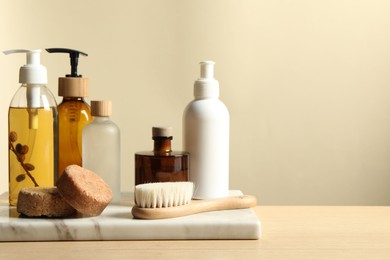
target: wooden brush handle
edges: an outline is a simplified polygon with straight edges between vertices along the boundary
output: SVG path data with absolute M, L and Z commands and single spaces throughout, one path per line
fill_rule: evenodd
M 135 218 L 144 219 L 160 219 L 177 217 L 189 215 L 204 212 L 222 210 L 240 209 L 252 207 L 256 205 L 256 197 L 249 195 L 243 195 L 241 196 L 229 197 L 217 199 L 203 200 L 192 200 L 189 204 L 181 206 L 174 207 L 160 208 L 141 208 L 135 205 L 132 209 L 132 214 Z

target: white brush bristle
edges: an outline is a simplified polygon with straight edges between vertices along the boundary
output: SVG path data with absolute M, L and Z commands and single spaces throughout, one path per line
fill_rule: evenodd
M 151 183 L 136 185 L 134 193 L 137 206 L 141 208 L 154 208 L 171 207 L 184 205 L 190 203 L 193 193 L 193 182 L 161 182 L 159 183 Z

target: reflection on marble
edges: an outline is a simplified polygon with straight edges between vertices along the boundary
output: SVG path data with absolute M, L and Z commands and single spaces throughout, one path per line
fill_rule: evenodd
M 74 240 L 158 240 L 181 239 L 258 239 L 261 234 L 261 223 L 252 209 L 248 209 L 221 211 L 202 213 L 190 216 L 169 219 L 155 220 L 144 220 L 134 219 L 131 213 L 131 206 L 133 203 L 128 194 L 124 195 L 125 198 L 121 204 L 117 205 L 109 205 L 100 216 L 94 217 L 86 217 L 78 215 L 73 217 L 64 219 L 38 218 L 29 218 L 20 216 L 15 207 L 8 206 L 7 195 L 3 194 L 0 198 L 0 241 L 29 241 Z M 231 195 L 241 195 L 241 191 L 231 191 Z

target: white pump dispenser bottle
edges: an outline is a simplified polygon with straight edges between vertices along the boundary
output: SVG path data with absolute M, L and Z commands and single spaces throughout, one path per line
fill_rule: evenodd
M 190 154 L 190 169 L 189 178 L 194 184 L 193 199 L 204 199 L 219 198 L 228 196 L 229 186 L 229 111 L 219 98 L 219 85 L 218 81 L 214 79 L 214 62 L 210 61 L 200 61 L 201 69 L 201 76 L 194 84 L 194 95 L 195 99 L 186 106 L 183 116 L 183 149 Z

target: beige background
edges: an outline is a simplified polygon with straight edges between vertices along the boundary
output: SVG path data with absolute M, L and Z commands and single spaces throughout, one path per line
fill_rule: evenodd
M 152 125 L 171 125 L 175 128 L 174 149 L 181 149 L 181 117 L 185 106 L 192 98 L 193 82 L 199 75 L 198 62 L 204 59 L 216 60 L 216 78 L 220 81 L 221 98 L 230 110 L 231 126 L 230 187 L 257 195 L 260 204 L 358 204 L 365 205 L 390 204 L 390 1 L 355 0 L 309 1 L 228 1 L 210 0 L 188 1 L 184 0 L 168 1 L 42 1 L 0 0 L 0 49 L 63 47 L 79 49 L 88 53 L 89 57 L 81 58 L 79 71 L 91 80 L 90 99 L 113 99 L 114 113 L 112 118 L 122 130 L 122 191 L 132 190 L 134 182 L 133 152 L 152 149 L 151 130 Z M 9 103 L 18 86 L 18 70 L 25 58 L 21 56 L 0 56 L 0 148 L 0 192 L 7 191 L 7 112 Z M 57 96 L 57 78 L 69 72 L 67 55 L 53 55 L 43 52 L 42 61 L 48 68 L 50 89 Z

